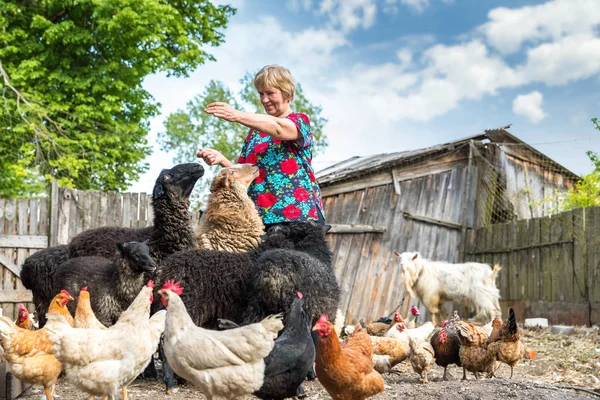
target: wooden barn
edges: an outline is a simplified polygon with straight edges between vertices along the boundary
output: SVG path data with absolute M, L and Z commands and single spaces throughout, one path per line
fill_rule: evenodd
M 467 233 L 475 228 L 519 219 L 542 217 L 553 212 L 555 194 L 573 187 L 578 179 L 576 175 L 508 132 L 506 127 L 436 146 L 417 150 L 351 158 L 318 172 L 317 177 L 321 187 L 327 221 L 334 226 L 329 237 L 334 255 L 334 265 L 343 293 L 341 309 L 345 314 L 347 323 L 355 323 L 358 319 L 373 320 L 390 313 L 401 303 L 401 313 L 405 316 L 410 303 L 414 304 L 406 294 L 400 273 L 398 259 L 392 252 L 418 251 L 427 259 L 457 262 L 470 259 L 464 255 Z M 422 315 L 428 318 L 425 308 L 421 308 Z

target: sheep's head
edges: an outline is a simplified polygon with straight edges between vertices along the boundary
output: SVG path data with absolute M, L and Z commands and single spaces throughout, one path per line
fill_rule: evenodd
M 121 257 L 133 271 L 137 273 L 152 272 L 156 270 L 157 266 L 155 262 L 151 257 L 149 248 L 147 242 L 129 242 L 124 244 L 118 243 L 117 246 L 118 251 Z
M 188 199 L 198 179 L 204 175 L 204 169 L 199 163 L 185 163 L 176 165 L 170 169 L 163 169 L 156 180 L 153 192 L 153 200 L 157 200 L 166 197 L 171 199 L 176 198 Z
M 213 193 L 222 190 L 229 190 L 236 183 L 240 184 L 240 188 L 247 190 L 250 184 L 260 175 L 260 171 L 258 167 L 252 164 L 235 164 L 235 165 L 221 169 L 218 174 L 214 179 L 211 185 L 210 191 Z

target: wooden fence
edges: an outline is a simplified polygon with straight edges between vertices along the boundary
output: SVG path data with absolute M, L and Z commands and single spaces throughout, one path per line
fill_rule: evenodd
M 1 277 L 0 304 L 4 315 L 15 318 L 17 311 L 16 303 L 20 302 L 27 303 L 31 302 L 31 293 L 24 288 L 19 278 L 22 263 L 30 255 L 49 246 L 68 243 L 72 237 L 85 230 L 104 226 L 145 227 L 152 224 L 153 216 L 150 195 L 145 193 L 125 193 L 90 191 L 82 191 L 66 188 L 60 188 L 55 183 L 47 197 L 36 199 L 0 199 L 0 273 Z M 192 213 L 193 224 L 197 222 L 200 213 Z M 28 308 L 33 309 L 29 303 Z
M 498 281 L 503 307 L 515 307 L 523 317 L 547 317 L 551 323 L 592 324 L 600 324 L 600 207 L 590 207 L 585 209 L 577 209 L 549 217 L 528 219 L 476 229 L 469 232 L 466 245 L 466 260 L 479 261 L 491 264 L 499 263 L 502 267 Z

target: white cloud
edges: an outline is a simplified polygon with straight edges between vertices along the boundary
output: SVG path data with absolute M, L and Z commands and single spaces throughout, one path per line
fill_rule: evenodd
M 540 5 L 511 9 L 502 7 L 491 10 L 488 14 L 489 21 L 479 28 L 484 33 L 489 43 L 503 53 L 512 53 L 518 51 L 523 43 L 529 41 L 537 42 L 547 40 L 558 40 L 564 37 L 577 34 L 593 34 L 594 30 L 600 23 L 600 0 L 553 0 Z
M 528 81 L 536 81 L 545 83 L 549 85 L 562 85 L 577 80 L 588 78 L 600 72 L 600 38 L 581 34 L 563 38 L 553 43 L 546 43 L 527 51 L 527 63 L 522 68 Z
M 319 12 L 328 14 L 330 19 L 334 26 L 338 27 L 345 32 L 349 32 L 359 27 L 366 29 L 372 27 L 375 22 L 377 10 L 376 0 L 323 0 Z
M 546 115 L 542 108 L 543 95 L 538 91 L 534 91 L 528 94 L 517 96 L 513 102 L 513 107 L 512 109 L 515 114 L 528 118 L 532 123 L 536 124 L 545 119 Z
M 417 13 L 423 13 L 425 10 L 429 5 L 429 0 L 400 0 L 402 4 L 407 6 Z

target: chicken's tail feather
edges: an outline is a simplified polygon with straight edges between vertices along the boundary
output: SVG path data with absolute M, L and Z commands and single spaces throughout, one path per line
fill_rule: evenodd
M 517 332 L 518 328 L 515 314 L 513 308 L 510 308 L 509 310 L 508 327 L 508 331 L 513 334 Z
M 384 382 L 383 378 L 381 374 L 375 370 L 374 370 L 364 377 L 363 386 L 365 388 L 364 393 L 365 397 L 370 397 L 375 395 L 384 391 Z
M 277 334 L 282 328 L 283 330 L 282 314 L 274 314 L 276 315 L 271 315 L 262 320 L 261 323 L 266 330 L 274 334 Z
M 14 323 L 11 319 L 5 316 L 1 316 L 0 319 L 0 333 L 7 333 L 12 332 L 15 328 L 16 325 Z

